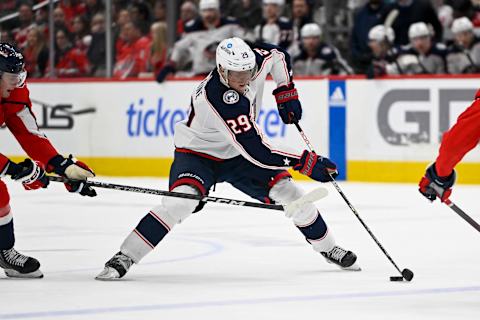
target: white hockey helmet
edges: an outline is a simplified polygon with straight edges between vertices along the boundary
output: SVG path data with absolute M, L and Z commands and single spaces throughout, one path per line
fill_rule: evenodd
M 218 70 L 222 75 L 228 85 L 228 71 L 236 71 L 238 72 L 251 70 L 254 74 L 256 67 L 256 60 L 254 52 L 246 42 L 237 37 L 228 38 L 221 41 L 216 50 L 216 63 Z
M 432 36 L 432 32 L 429 28 L 425 22 L 418 22 L 411 25 L 410 26 L 408 32 L 409 39 L 411 40 L 418 37 L 431 36 Z
M 264 0 L 262 1 L 263 5 L 272 4 L 280 6 L 283 6 L 285 4 L 285 0 Z
M 460 17 L 462 18 L 458 18 L 453 21 L 451 29 L 453 34 L 469 31 L 473 32 L 474 28 L 474 27 L 471 21 L 466 17 Z
M 199 9 L 200 11 L 204 10 L 213 9 L 218 10 L 220 9 L 220 5 L 219 0 L 200 0 L 199 5 Z
M 319 37 L 323 34 L 319 25 L 315 23 L 306 23 L 302 28 L 300 34 L 301 34 L 301 38 L 312 37 Z
M 386 40 L 390 43 L 394 43 L 395 37 L 394 30 L 390 27 L 387 28 L 383 25 L 376 25 L 369 30 L 368 37 L 369 41 L 373 41 L 382 42 Z

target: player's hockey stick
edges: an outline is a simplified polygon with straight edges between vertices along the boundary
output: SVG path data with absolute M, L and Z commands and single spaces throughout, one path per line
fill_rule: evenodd
M 462 218 L 473 227 L 478 231 L 480 232 L 480 225 L 472 218 L 461 209 L 454 203 L 451 200 L 447 199 L 444 203 L 449 207 Z
M 260 208 L 274 210 L 285 211 L 287 215 L 297 210 L 306 204 L 315 202 L 327 196 L 328 194 L 328 190 L 322 187 L 314 189 L 298 199 L 288 204 L 284 205 L 267 204 L 254 202 L 209 196 L 204 196 L 175 192 L 132 186 L 87 180 L 87 184 L 92 187 L 139 193 L 166 196 L 198 200 L 204 202 L 211 202 L 238 206 L 242 206 Z M 50 181 L 66 183 L 64 182 L 78 182 L 77 180 L 73 180 L 57 176 L 48 176 Z
M 389 254 L 360 216 L 356 209 L 354 207 L 343 192 L 338 184 L 332 175 L 330 173 L 331 182 L 335 188 L 344 200 L 348 206 L 377 245 L 388 259 L 402 276 L 405 280 L 410 281 L 412 280 L 414 275 L 412 271 L 406 268 L 400 271 L 400 269 Z M 310 151 L 313 151 L 313 147 L 302 129 L 297 121 L 293 122 L 306 144 Z M 390 277 L 390 280 L 397 281 L 397 279 L 401 277 Z

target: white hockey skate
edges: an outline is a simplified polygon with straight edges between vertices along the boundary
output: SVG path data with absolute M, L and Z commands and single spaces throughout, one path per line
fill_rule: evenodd
M 135 262 L 131 258 L 121 252 L 116 253 L 110 260 L 106 262 L 105 266 L 102 272 L 101 272 L 94 278 L 97 280 L 106 281 L 110 281 L 117 280 L 123 277 L 128 271 L 131 266 Z
M 24 255 L 18 252 L 13 248 L 6 250 L 0 250 L 0 267 L 4 269 L 5 273 L 8 277 L 17 278 L 43 278 L 43 273 L 39 270 L 40 264 L 38 260 L 34 258 Z
M 357 257 L 353 252 L 344 249 L 338 246 L 334 246 L 334 248 L 328 252 L 320 252 L 324 256 L 328 263 L 332 263 L 338 265 L 342 270 L 353 271 L 361 271 L 360 266 L 356 263 Z

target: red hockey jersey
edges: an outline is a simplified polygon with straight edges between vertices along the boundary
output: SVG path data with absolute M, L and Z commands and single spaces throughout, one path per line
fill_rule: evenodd
M 438 175 L 442 177 L 449 176 L 457 163 L 461 161 L 465 154 L 475 147 L 480 141 L 480 90 L 476 92 L 475 100 L 471 106 L 464 111 L 458 118 L 456 124 L 444 134 L 436 162 L 436 170 Z
M 45 135 L 40 131 L 33 113 L 31 109 L 31 102 L 29 98 L 29 91 L 26 85 L 24 87 L 13 90 L 8 98 L 1 98 L 0 103 L 0 126 L 6 125 L 20 144 L 23 149 L 31 158 L 40 162 L 46 166 L 49 160 L 59 153 L 56 150 Z M 0 153 L 0 172 L 2 172 L 8 162 L 8 158 Z

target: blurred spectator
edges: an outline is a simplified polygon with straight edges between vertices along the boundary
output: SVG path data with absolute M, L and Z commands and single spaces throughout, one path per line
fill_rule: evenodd
M 116 58 L 116 62 L 114 68 L 114 76 L 123 79 L 130 77 L 135 77 L 139 75 L 139 73 L 147 71 L 147 66 L 149 59 L 151 41 L 145 36 L 143 36 L 139 23 L 129 22 L 124 25 L 120 35 L 123 39 L 125 44 L 123 46 L 117 53 Z
M 168 47 L 167 40 L 167 26 L 165 22 L 157 22 L 152 24 L 151 31 L 151 35 L 152 41 L 150 59 L 151 70 L 155 75 L 159 73 L 166 63 Z
M 180 10 L 180 16 L 178 20 L 177 21 L 177 28 L 176 33 L 177 31 L 177 36 L 179 39 L 184 32 L 185 26 L 185 25 L 191 21 L 196 19 L 198 16 L 198 12 L 196 4 L 192 1 L 186 1 L 181 5 Z
M 297 56 L 300 52 L 301 37 L 300 32 L 303 26 L 308 23 L 313 23 L 312 18 L 311 9 L 309 4 L 307 0 L 293 0 L 292 7 L 293 36 L 293 40 L 291 46 L 290 44 L 289 52 L 291 56 Z
M 88 75 L 89 71 L 89 66 L 87 58 L 84 52 L 73 47 L 72 42 L 69 38 L 67 30 L 63 29 L 58 29 L 55 33 L 56 46 L 55 57 L 55 73 L 58 78 L 73 77 L 83 77 Z
M 166 20 L 166 8 L 165 1 L 163 0 L 156 0 L 154 4 L 153 15 L 154 19 L 152 19 L 156 22 L 162 21 L 165 22 Z
M 18 18 L 19 24 L 17 28 L 13 29 L 13 36 L 18 48 L 22 50 L 26 45 L 28 32 L 34 21 L 33 19 L 34 17 L 32 7 L 30 4 L 25 3 L 20 5 L 18 12 L 19 13 Z
M 262 18 L 262 7 L 260 1 L 256 0 L 235 0 L 231 1 L 224 1 L 229 3 L 226 7 L 225 16 L 231 16 L 237 19 L 240 25 L 248 32 L 253 32 L 253 30 Z
M 408 35 L 410 39 L 411 44 L 401 48 L 397 61 L 401 69 L 404 74 L 441 74 L 446 73 L 446 58 L 447 50 L 444 44 L 434 42 L 432 32 L 424 22 L 418 22 L 411 25 L 408 31 Z
M 368 44 L 370 39 L 368 37 L 370 29 L 381 22 L 382 13 L 386 7 L 385 0 L 369 0 L 368 3 L 358 9 L 354 16 L 353 27 L 351 31 L 350 41 L 351 55 L 353 65 L 356 72 L 364 74 L 371 61 L 372 53 Z
M 92 17 L 90 33 L 91 33 L 91 43 L 88 49 L 87 53 L 87 57 L 90 63 L 91 67 L 91 74 L 95 77 L 101 77 L 106 76 L 106 51 L 105 28 L 105 18 L 102 13 L 98 13 Z
M 372 53 L 372 59 L 370 65 L 367 70 L 366 74 L 369 79 L 390 74 L 398 74 L 403 72 L 399 68 L 398 63 L 395 62 L 398 55 L 398 51 L 392 45 L 394 41 L 394 32 L 391 27 L 387 28 L 383 25 L 377 25 L 370 30 L 368 37 L 369 41 L 368 43 Z
M 26 45 L 23 51 L 25 62 L 25 68 L 28 74 L 28 78 L 39 78 L 44 76 L 48 61 L 49 53 L 45 41 L 44 33 L 37 26 L 32 26 L 29 30 L 27 36 L 27 40 Z
M 256 41 L 274 44 L 286 49 L 290 46 L 293 40 L 293 24 L 288 18 L 281 16 L 284 4 L 284 0 L 263 0 L 263 18 L 260 24 L 256 26 L 254 32 Z
M 432 4 L 429 0 L 397 0 L 390 5 L 384 13 L 382 22 L 388 19 L 390 15 L 395 14 L 392 12 L 398 12 L 398 15 L 391 25 L 395 32 L 395 45 L 405 45 L 409 43 L 408 31 L 410 26 L 414 23 L 419 22 L 424 22 L 431 25 L 434 30 L 433 36 L 437 42 L 442 42 L 443 30 L 436 12 Z
M 70 22 L 71 21 L 77 16 L 85 14 L 86 10 L 86 7 L 84 1 L 78 0 L 61 0 L 58 6 L 59 7 L 61 8 L 64 13 L 65 17 L 66 20 Z
M 129 7 L 130 18 L 132 22 L 139 26 L 142 33 L 142 35 L 148 34 L 150 30 L 150 26 L 152 22 L 153 18 L 152 11 L 150 5 L 146 2 L 135 2 Z
M 74 44 L 74 47 L 86 53 L 91 42 L 92 38 L 90 34 L 90 29 L 88 25 L 88 22 L 84 16 L 76 16 L 73 20 L 72 28 L 72 32 Z
M 316 23 L 311 23 L 303 26 L 301 32 L 302 42 L 300 54 L 294 58 L 293 65 L 293 70 L 295 75 L 311 76 L 318 75 L 340 75 L 351 74 L 352 70 L 342 58 L 336 48 L 321 41 L 321 29 Z
M 100 13 L 104 13 L 105 9 L 103 2 L 103 0 L 81 0 L 84 1 L 86 6 L 86 10 L 85 14 L 86 20 L 90 22 L 96 14 Z
M 480 26 L 480 0 L 471 0 L 471 5 L 470 9 L 469 16 L 475 28 L 478 29 Z
M 445 0 L 432 0 L 432 2 L 437 13 L 438 18 L 443 28 L 443 39 L 444 41 L 448 41 L 452 39 L 453 37 L 452 32 L 451 34 L 450 28 L 454 18 L 453 16 L 454 12 L 453 8 L 449 5 L 447 5 Z
M 156 77 L 158 82 L 163 82 L 168 74 L 176 72 L 182 68 L 186 62 L 192 61 L 192 69 L 181 74 L 181 75 L 186 76 L 202 75 L 207 74 L 214 69 L 216 65 L 215 60 L 216 47 L 223 39 L 236 36 L 241 38 L 244 34 L 244 31 L 233 18 L 222 18 L 220 14 L 220 5 L 218 0 L 201 0 L 199 6 L 201 17 L 187 23 L 184 37 L 175 43 L 169 62 L 165 66 Z
M 60 7 L 56 7 L 53 12 L 53 16 L 54 26 L 55 30 L 60 29 L 64 29 L 68 32 L 72 31 L 71 30 L 71 25 L 69 21 L 66 21 L 65 14 L 62 8 Z
M 47 9 L 43 8 L 42 8 L 35 10 L 35 15 L 34 22 L 37 27 L 41 31 L 43 32 L 45 36 L 48 36 L 48 13 Z
M 455 19 L 452 25 L 452 29 L 455 39 L 455 43 L 451 46 L 450 51 L 447 57 L 448 68 L 449 72 L 455 74 L 476 73 L 480 73 L 480 39 L 474 35 L 474 27 L 471 21 L 466 17 Z

